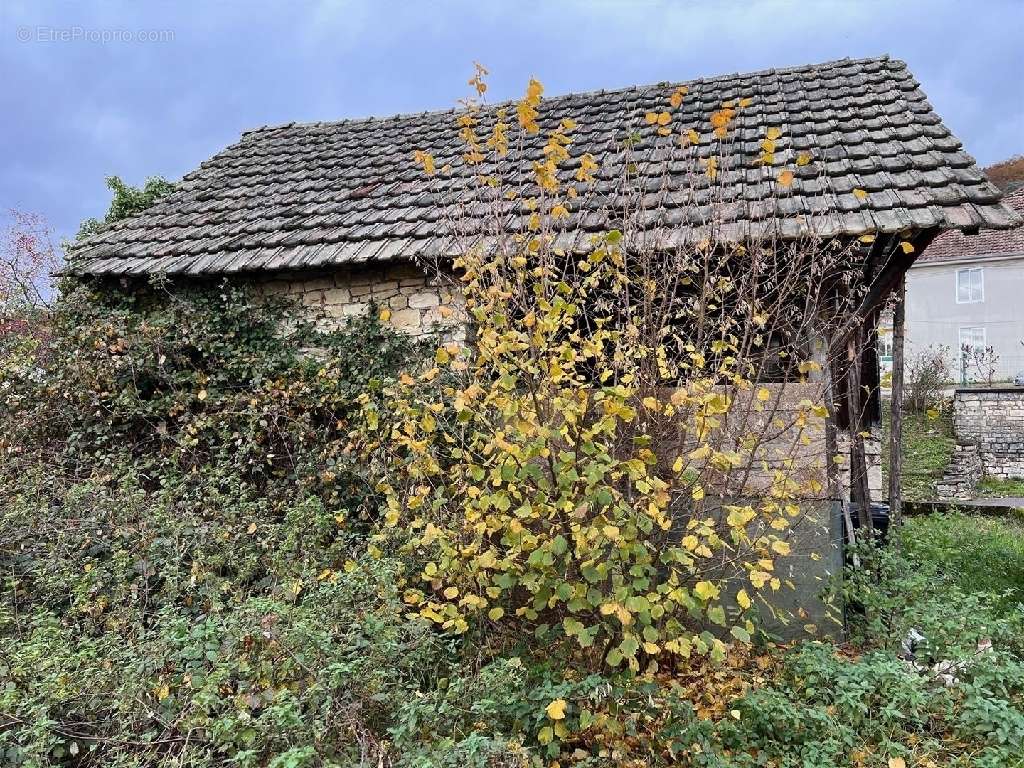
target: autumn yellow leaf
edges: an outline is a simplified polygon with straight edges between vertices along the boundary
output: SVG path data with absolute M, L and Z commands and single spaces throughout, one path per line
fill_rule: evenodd
M 706 602 L 717 598 L 721 592 L 716 585 L 709 581 L 701 581 L 696 584 L 693 589 L 694 594 L 701 600 Z
M 770 574 L 757 570 L 752 570 L 749 575 L 749 579 L 756 589 L 760 589 L 771 579 Z
M 493 621 L 497 621 L 501 619 L 504 615 L 504 609 L 501 607 L 493 607 L 488 613 L 488 618 Z
M 769 400 L 771 396 L 770 390 L 763 387 L 758 390 L 757 395 L 757 399 L 760 401 L 765 402 Z
M 200 401 L 205 401 L 203 400 L 207 399 L 208 394 L 206 389 L 203 389 L 198 392 L 197 397 Z
M 428 153 L 417 149 L 414 153 L 414 160 L 423 167 L 425 173 L 429 176 L 433 176 L 435 172 L 435 162 L 433 157 Z
M 752 602 L 748 594 L 745 589 L 740 589 L 736 596 L 737 603 L 745 610 L 751 608 Z
M 658 113 L 654 112 L 647 112 L 644 117 L 646 123 L 651 124 L 656 124 L 658 121 Z
M 778 181 L 780 185 L 787 188 L 791 186 L 794 180 L 794 175 L 792 171 L 788 170 L 784 170 L 779 174 Z
M 859 242 L 867 244 L 873 243 L 875 240 L 875 235 L 871 234 L 865 234 L 858 238 Z
M 906 764 L 904 758 L 896 756 L 888 758 L 888 768 L 906 768 Z
M 383 308 L 379 314 L 379 318 L 381 322 L 386 322 L 391 319 L 392 314 L 391 310 L 387 308 Z
M 706 175 L 712 180 L 716 179 L 718 172 L 718 160 L 715 156 L 707 159 L 706 164 Z
M 860 200 L 864 200 L 868 197 L 868 193 L 864 190 L 859 188 L 854 188 L 852 192 L 855 197 Z
M 796 162 L 798 166 L 804 166 L 808 165 L 811 161 L 811 155 L 805 152 L 798 154 Z
M 715 135 L 722 139 L 726 136 L 729 123 L 735 115 L 735 110 L 728 107 L 723 108 L 723 109 L 713 112 L 710 119 Z
M 545 710 L 548 717 L 552 720 L 557 721 L 565 719 L 565 715 L 567 703 L 564 699 L 558 698 L 549 703 Z
M 620 530 L 617 526 L 613 525 L 606 525 L 602 528 L 602 532 L 605 536 L 607 538 L 613 541 L 617 540 L 620 535 Z
M 782 136 L 782 131 L 777 127 L 772 127 L 767 130 L 767 139 L 774 141 Z
M 906 241 L 901 241 L 900 246 L 904 254 L 912 254 L 915 250 L 914 246 L 910 242 Z

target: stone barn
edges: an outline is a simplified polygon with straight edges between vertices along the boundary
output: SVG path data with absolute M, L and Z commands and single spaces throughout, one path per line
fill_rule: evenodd
M 545 98 L 539 108 L 540 136 L 568 116 L 579 122 L 564 170 L 569 178 L 586 152 L 600 165 L 594 189 L 571 205 L 568 221 L 581 236 L 615 228 L 620 200 L 615 180 L 625 170 L 638 174 L 647 227 L 666 244 L 701 237 L 712 217 L 719 233 L 740 242 L 769 217 L 766 201 L 776 196 L 772 218 L 782 239 L 812 236 L 823 241 L 872 241 L 859 250 L 868 289 L 849 326 L 871 339 L 880 310 L 914 260 L 940 231 L 1010 228 L 1019 221 L 932 108 L 904 62 L 881 57 Z M 452 217 L 472 220 L 472 206 L 460 199 L 473 173 L 464 169 L 429 179 L 413 160 L 416 151 L 430 149 L 439 167 L 460 157 L 455 110 L 375 118 L 264 127 L 250 131 L 180 180 L 174 192 L 137 216 L 117 223 L 73 247 L 68 273 L 128 288 L 158 274 L 171 281 L 242 280 L 262 292 L 291 295 L 330 325 L 375 306 L 387 307 L 390 324 L 416 335 L 462 326 L 458 290 L 433 280 L 421 265 L 453 255 Z M 837 438 L 832 450 L 849 451 L 853 476 L 827 495 L 865 501 L 881 490 L 878 438 L 877 355 L 868 343 L 854 360 L 834 371 Z M 727 143 L 733 162 L 722 170 L 722 199 L 712 214 L 709 185 L 665 148 L 678 139 L 646 116 L 653 109 L 673 109 L 674 125 L 707 127 L 715 112 L 742 102 L 726 133 L 699 135 L 690 150 L 705 164 Z M 779 129 L 771 147 L 772 162 L 795 168 L 791 184 L 782 196 L 775 195 L 772 169 L 763 163 L 765 130 Z M 865 414 L 852 440 L 847 437 L 853 412 Z M 525 155 L 540 157 L 542 138 L 527 146 Z M 862 391 L 870 393 L 862 404 L 849 401 Z M 860 386 L 846 386 L 856 368 Z M 626 160 L 625 142 L 637 160 Z

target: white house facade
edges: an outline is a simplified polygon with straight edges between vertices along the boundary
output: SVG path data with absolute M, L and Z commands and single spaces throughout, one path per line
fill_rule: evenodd
M 951 372 L 957 383 L 1008 382 L 1024 371 L 1024 230 L 1018 229 L 969 235 L 958 232 L 942 233 L 906 274 L 906 341 L 908 358 L 929 347 L 946 349 Z M 891 333 L 883 328 L 880 333 L 880 355 L 884 367 L 891 359 Z M 1005 203 L 1024 212 L 1024 192 L 1023 188 L 1006 195 Z

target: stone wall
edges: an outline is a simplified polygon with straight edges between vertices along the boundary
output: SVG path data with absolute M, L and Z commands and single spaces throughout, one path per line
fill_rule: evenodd
M 976 497 L 976 490 L 983 473 L 983 466 L 977 444 L 973 443 L 957 443 L 954 447 L 953 455 L 943 477 L 934 487 L 940 500 L 968 500 Z
M 317 272 L 303 271 L 277 273 L 258 280 L 257 287 L 264 294 L 292 297 L 304 305 L 325 329 L 339 327 L 350 317 L 367 312 L 371 305 L 389 312 L 387 322 L 395 328 L 417 337 L 437 331 L 450 340 L 465 340 L 469 326 L 461 295 L 450 279 L 428 277 L 417 265 L 407 264 L 363 265 L 334 268 Z M 756 432 L 774 435 L 757 449 L 757 464 L 764 469 L 751 475 L 747 490 L 766 485 L 772 471 L 792 462 L 801 481 L 815 477 L 824 488 L 817 498 L 827 498 L 825 471 L 826 458 L 824 435 L 819 426 L 809 427 L 802 442 L 795 440 L 791 421 L 800 401 L 806 399 L 820 403 L 823 392 L 821 383 L 767 384 L 772 396 L 762 412 L 755 417 L 741 402 L 734 413 L 777 422 L 780 428 L 764 426 Z M 881 498 L 882 484 L 879 436 L 875 428 L 871 437 L 865 441 L 869 474 L 869 487 L 874 500 Z M 849 461 L 838 466 L 841 494 L 849 499 Z M 849 457 L 848 437 L 840 432 L 838 449 L 841 455 Z
M 338 328 L 351 316 L 364 314 L 372 304 L 387 317 L 388 324 L 413 336 L 422 336 L 437 330 L 447 338 L 464 339 L 467 323 L 461 296 L 447 280 L 429 277 L 414 264 L 393 264 L 377 266 L 362 265 L 315 272 L 277 273 L 256 283 L 262 294 L 292 297 L 308 308 L 319 324 L 326 329 Z
M 957 389 L 954 398 L 954 430 L 958 444 L 976 444 L 979 453 L 984 474 L 998 478 L 1024 478 L 1024 388 L 988 389 L 968 389 Z

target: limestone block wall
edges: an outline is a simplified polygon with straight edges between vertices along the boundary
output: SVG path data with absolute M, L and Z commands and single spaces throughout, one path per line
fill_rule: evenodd
M 318 323 L 326 329 L 339 328 L 350 317 L 366 313 L 372 305 L 389 313 L 387 322 L 396 329 L 417 337 L 437 331 L 450 339 L 464 339 L 468 325 L 461 294 L 446 280 L 430 277 L 414 264 L 391 264 L 378 266 L 362 265 L 315 272 L 277 273 L 257 283 L 257 288 L 262 294 L 292 297 L 309 310 Z
M 977 446 L 984 474 L 998 478 L 1024 478 L 1024 388 L 986 389 L 957 389 L 954 398 L 954 430 L 958 443 L 971 443 Z

